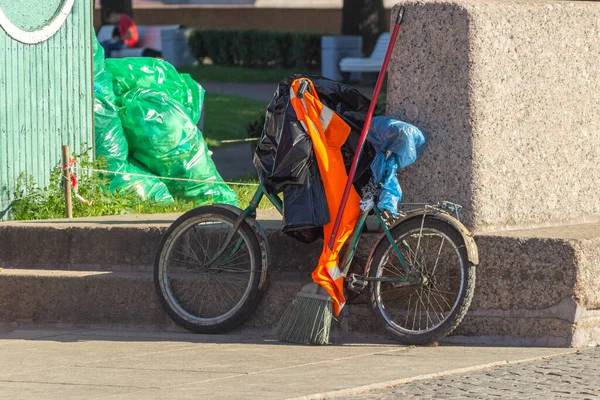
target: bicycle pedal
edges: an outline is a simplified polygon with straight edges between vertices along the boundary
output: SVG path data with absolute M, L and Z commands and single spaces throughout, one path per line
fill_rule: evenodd
M 368 283 L 364 278 L 365 277 L 352 273 L 347 278 L 347 289 L 352 291 L 356 293 L 360 293 L 364 290 Z

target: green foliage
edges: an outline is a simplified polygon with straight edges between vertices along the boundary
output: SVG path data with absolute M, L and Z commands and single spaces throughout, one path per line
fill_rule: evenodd
M 198 59 L 210 58 L 214 64 L 222 66 L 243 66 L 253 68 L 278 67 L 289 68 L 304 68 L 319 69 L 321 64 L 321 34 L 314 33 L 266 31 L 260 30 L 205 30 L 192 32 L 187 38 L 193 55 Z
M 241 183 L 251 184 L 253 185 L 234 185 L 233 187 L 235 191 L 238 196 L 238 200 L 241 208 L 247 207 L 252 199 L 257 189 L 256 185 L 260 184 L 259 180 L 255 177 L 249 177 L 249 178 L 237 180 Z M 273 209 L 275 208 L 265 196 L 259 204 L 259 209 Z
M 150 201 L 141 201 L 135 193 L 129 192 L 112 193 L 107 190 L 109 183 L 107 178 L 96 172 L 85 172 L 86 169 L 106 169 L 106 164 L 104 160 L 92 160 L 89 154 L 89 149 L 85 149 L 79 154 L 73 154 L 81 171 L 77 176 L 78 180 L 78 192 L 85 199 L 92 202 L 90 204 L 82 203 L 73 197 L 73 217 L 86 217 L 135 213 L 165 213 L 182 211 L 193 208 L 193 204 L 181 201 L 177 201 L 173 203 L 161 203 Z M 29 197 L 13 202 L 10 218 L 20 220 L 52 219 L 65 217 L 65 205 L 63 179 L 61 168 L 55 168 L 50 175 L 50 183 L 44 188 L 40 188 L 33 178 L 23 174 L 18 178 L 14 194 L 15 198 Z
M 169 203 L 162 203 L 154 201 L 141 201 L 135 193 L 129 192 L 112 193 L 107 190 L 109 183 L 107 178 L 101 174 L 94 172 L 86 173 L 85 169 L 93 169 L 102 170 L 106 168 L 105 160 L 91 160 L 89 149 L 85 149 L 79 154 L 73 154 L 81 171 L 77 176 L 79 193 L 84 199 L 91 201 L 91 205 L 80 202 L 73 196 L 73 217 L 88 217 L 129 214 L 181 213 L 194 208 L 194 203 L 179 200 Z M 40 188 L 32 177 L 22 174 L 17 180 L 14 198 L 24 198 L 13 202 L 11 212 L 11 218 L 17 220 L 32 220 L 57 219 L 65 217 L 65 204 L 62 171 L 56 167 L 50 174 L 50 183 L 44 188 Z M 240 206 L 245 207 L 249 202 L 256 189 L 255 186 L 232 185 L 232 189 L 238 194 Z M 257 179 L 246 179 L 241 182 L 257 184 Z M 262 201 L 261 208 L 271 208 L 268 202 Z

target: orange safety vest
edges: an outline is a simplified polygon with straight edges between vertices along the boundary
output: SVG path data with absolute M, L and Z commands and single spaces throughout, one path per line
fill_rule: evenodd
M 341 149 L 351 131 L 350 126 L 338 115 L 321 102 L 311 81 L 305 78 L 294 80 L 290 89 L 290 101 L 299 120 L 311 138 L 324 188 L 330 215 L 330 223 L 324 226 L 324 232 L 325 244 L 317 266 L 312 275 L 313 281 L 325 288 L 333 300 L 333 307 L 336 317 L 345 303 L 343 288 L 343 277 L 338 264 L 339 252 L 348 238 L 354 230 L 360 211 L 359 206 L 360 198 L 356 190 L 352 187 L 341 221 L 333 249 L 329 249 L 328 243 L 348 178 L 344 164 Z M 308 81 L 310 89 L 300 98 L 296 95 L 303 80 Z

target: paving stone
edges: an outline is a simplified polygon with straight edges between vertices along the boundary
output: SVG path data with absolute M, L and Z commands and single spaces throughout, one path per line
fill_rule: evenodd
M 510 364 L 487 370 L 466 373 L 404 384 L 391 388 L 371 392 L 352 397 L 353 400 L 409 398 L 413 397 L 442 399 L 449 398 L 456 399 L 465 398 L 542 399 L 554 398 L 567 399 L 593 399 L 600 398 L 600 346 L 549 359 L 522 364 Z

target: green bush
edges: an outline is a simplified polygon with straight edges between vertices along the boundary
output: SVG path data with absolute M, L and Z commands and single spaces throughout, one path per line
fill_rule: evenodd
M 189 35 L 188 40 L 192 53 L 197 59 L 210 58 L 215 65 L 228 66 L 234 65 L 255 68 L 275 67 L 320 69 L 321 64 L 321 34 L 254 30 L 204 30 L 194 32 Z

